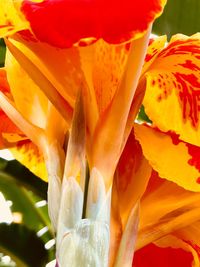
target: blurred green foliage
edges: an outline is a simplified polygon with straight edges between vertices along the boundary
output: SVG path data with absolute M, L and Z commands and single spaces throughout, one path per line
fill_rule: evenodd
M 155 22 L 153 28 L 153 32 L 159 35 L 167 34 L 168 38 L 177 33 L 183 33 L 181 34 L 191 35 L 195 33 L 200 31 L 200 1 L 198 0 L 168 0 L 164 12 L 161 17 L 158 18 Z

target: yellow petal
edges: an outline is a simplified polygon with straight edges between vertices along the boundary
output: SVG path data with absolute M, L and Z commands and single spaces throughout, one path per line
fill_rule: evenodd
M 37 68 L 41 65 L 37 65 L 37 59 L 35 62 L 33 55 L 27 51 L 26 47 L 23 44 L 16 41 L 11 40 L 7 40 L 6 43 L 10 51 L 19 63 L 35 83 L 44 93 L 48 98 L 55 106 L 65 119 L 66 119 L 67 123 L 70 123 L 72 115 L 72 109 L 69 105 L 68 103 L 59 93 L 49 79 L 48 79 L 40 68 Z
M 9 51 L 7 48 L 5 64 L 8 82 L 10 87 L 11 93 L 13 97 L 16 107 L 23 115 L 28 121 L 37 126 L 44 129 L 46 125 L 46 120 L 48 104 L 48 100 L 47 98 L 40 89 L 33 81 L 19 64 Z
M 200 96 L 200 33 L 189 37 L 182 35 L 175 35 L 168 44 L 157 56 L 146 73 L 147 82 L 146 93 L 144 100 L 145 111 L 156 126 L 163 131 L 171 130 L 179 134 L 181 139 L 195 145 L 200 145 L 200 138 L 199 134 L 200 128 L 200 117 L 199 113 L 200 101 L 199 94 Z
M 27 141 L 18 142 L 18 144 L 14 147 L 10 149 L 11 152 L 15 158 L 17 160 L 21 163 L 37 176 L 41 178 L 46 181 L 47 181 L 47 173 L 44 161 L 44 159 L 41 152 L 39 150 L 31 141 L 27 140 Z
M 158 130 L 144 125 L 135 125 L 136 138 L 138 139 L 142 147 L 143 152 L 145 156 L 149 161 L 150 165 L 159 173 L 160 177 L 165 178 L 178 184 L 186 189 L 197 192 L 200 192 L 200 186 L 199 179 L 200 175 L 199 162 L 199 158 L 200 148 L 186 143 L 178 139 L 178 136 L 172 133 L 164 133 Z
M 23 15 L 20 11 L 19 8 L 22 1 L 23 0 L 1 0 L 0 3 L 0 38 L 14 34 L 15 32 L 27 29 L 29 24 L 26 21 L 23 17 Z
M 30 61 L 32 61 L 43 74 L 63 97 L 68 103 L 72 107 L 74 107 L 76 99 L 77 93 L 80 89 L 84 81 L 84 77 L 81 68 L 80 57 L 78 48 L 73 47 L 69 49 L 59 49 L 37 40 L 32 39 L 21 36 L 18 35 L 15 39 L 19 42 L 14 44 L 23 52 Z
M 12 101 L 5 95 L 0 91 L 0 106 L 2 109 L 13 123 L 30 139 L 36 144 L 40 146 L 41 145 L 44 138 L 44 131 L 40 128 L 32 124 L 24 118 L 22 114 L 16 109 L 15 105 L 16 104 Z

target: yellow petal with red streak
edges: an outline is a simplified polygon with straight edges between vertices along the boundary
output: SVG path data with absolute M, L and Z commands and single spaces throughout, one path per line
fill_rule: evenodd
M 200 145 L 200 138 L 199 134 L 200 128 L 200 115 L 199 111 L 200 107 L 200 33 L 189 37 L 182 35 L 175 35 L 168 44 L 157 56 L 153 63 L 147 71 L 146 76 L 147 81 L 146 94 L 144 100 L 145 111 L 149 117 L 158 128 L 164 131 L 172 130 L 178 134 L 180 134 L 180 138 L 185 141 L 195 145 Z
M 16 146 L 16 147 L 10 149 L 11 152 L 15 158 L 16 159 L 22 164 L 26 167 L 37 176 L 41 178 L 46 181 L 47 181 L 47 173 L 44 161 L 44 159 L 41 152 L 39 150 L 31 141 L 27 140 L 28 141 L 23 141 L 18 143 Z
M 20 31 L 28 28 L 29 23 L 25 20 L 24 15 L 20 12 L 19 8 L 22 1 L 20 0 L 1 0 L 0 3 L 0 37 L 10 36 L 11 35 L 18 31 Z
M 164 133 L 156 129 L 154 129 L 144 125 L 135 125 L 135 129 L 136 137 L 139 141 L 142 147 L 143 152 L 145 156 L 148 160 L 151 166 L 159 173 L 160 177 L 165 178 L 178 184 L 186 189 L 191 191 L 200 192 L 200 185 L 199 181 L 200 173 L 200 165 L 199 161 L 200 149 L 199 147 L 188 144 L 180 140 L 177 135 L 168 133 Z
M 149 68 L 159 54 L 159 53 L 164 47 L 167 41 L 167 36 L 163 35 L 165 36 L 161 36 L 154 39 L 155 38 L 151 38 L 150 37 L 149 44 L 145 58 L 144 66 L 143 67 L 141 76 L 142 75 L 149 69 Z

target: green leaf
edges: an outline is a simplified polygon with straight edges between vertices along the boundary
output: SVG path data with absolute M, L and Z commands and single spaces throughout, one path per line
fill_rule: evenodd
M 138 120 L 143 122 L 152 123 L 152 121 L 150 120 L 145 112 L 145 109 L 143 105 L 142 105 L 138 114 L 137 119 Z
M 35 232 L 27 228 L 25 225 L 15 224 L 7 225 L 9 224 L 0 224 L 0 251 L 9 256 L 15 261 L 18 267 L 44 267 L 48 259 L 48 253 L 44 247 L 44 243 L 37 237 Z
M 4 39 L 0 39 L 0 67 L 3 67 L 4 66 L 5 56 L 6 49 L 5 44 L 3 40 Z
M 36 202 L 46 199 L 47 189 L 47 183 L 35 176 L 26 168 L 16 161 L 7 161 L 0 158 L 0 191 L 3 193 L 7 200 L 11 200 L 13 204 L 12 207 L 12 212 L 19 212 L 22 216 L 23 223 L 27 225 L 31 229 L 38 231 L 42 228 L 46 226 L 48 227 L 48 232 L 41 238 L 46 242 L 53 238 L 54 236 L 51 224 L 49 218 L 48 214 L 47 205 L 41 207 L 37 207 Z
M 46 217 L 42 214 L 42 216 L 39 210 L 40 209 L 35 206 L 35 203 L 31 195 L 31 193 L 21 186 L 17 185 L 13 177 L 8 175 L 4 173 L 0 173 L 0 190 L 4 195 L 7 199 L 12 201 L 12 211 L 21 213 L 23 217 L 23 222 L 30 228 L 35 230 L 39 230 L 42 227 L 46 226 L 49 222 Z
M 153 29 L 153 32 L 159 35 L 167 34 L 169 38 L 173 35 L 177 33 L 183 33 L 181 34 L 191 35 L 199 31 L 200 31 L 200 1 L 198 0 L 168 0 L 167 4 L 161 17 L 160 17 L 155 21 Z
M 11 161 L 7 161 L 1 158 L 0 159 L 0 174 L 4 174 L 9 175 L 15 180 L 15 182 L 22 186 L 23 186 L 29 190 L 33 191 L 34 193 L 43 199 L 47 199 L 47 187 L 48 187 L 47 183 L 43 181 L 32 173 L 25 167 L 15 160 Z

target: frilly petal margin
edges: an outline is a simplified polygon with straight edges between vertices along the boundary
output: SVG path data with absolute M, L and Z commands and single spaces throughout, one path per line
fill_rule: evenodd
M 67 47 L 71 47 L 73 44 L 86 45 L 101 38 L 109 43 L 116 44 L 132 39 L 138 38 L 142 36 L 156 17 L 160 15 L 166 3 L 166 0 L 134 0 L 136 1 L 128 0 L 123 1 L 119 0 L 111 0 L 107 1 L 97 0 L 81 0 L 77 1 L 61 0 L 57 1 L 53 0 L 48 0 L 36 2 L 28 0 L 24 0 L 21 7 L 21 10 L 30 24 L 32 30 L 38 40 L 46 42 L 54 46 L 62 48 Z
M 149 162 L 153 169 L 159 173 L 160 177 L 176 183 L 180 186 L 188 190 L 196 192 L 200 192 L 200 159 L 200 148 L 185 142 L 179 139 L 179 136 L 172 132 L 163 132 L 156 128 L 152 128 L 146 125 L 136 125 L 134 126 L 136 138 L 139 142 L 142 148 L 144 155 Z

